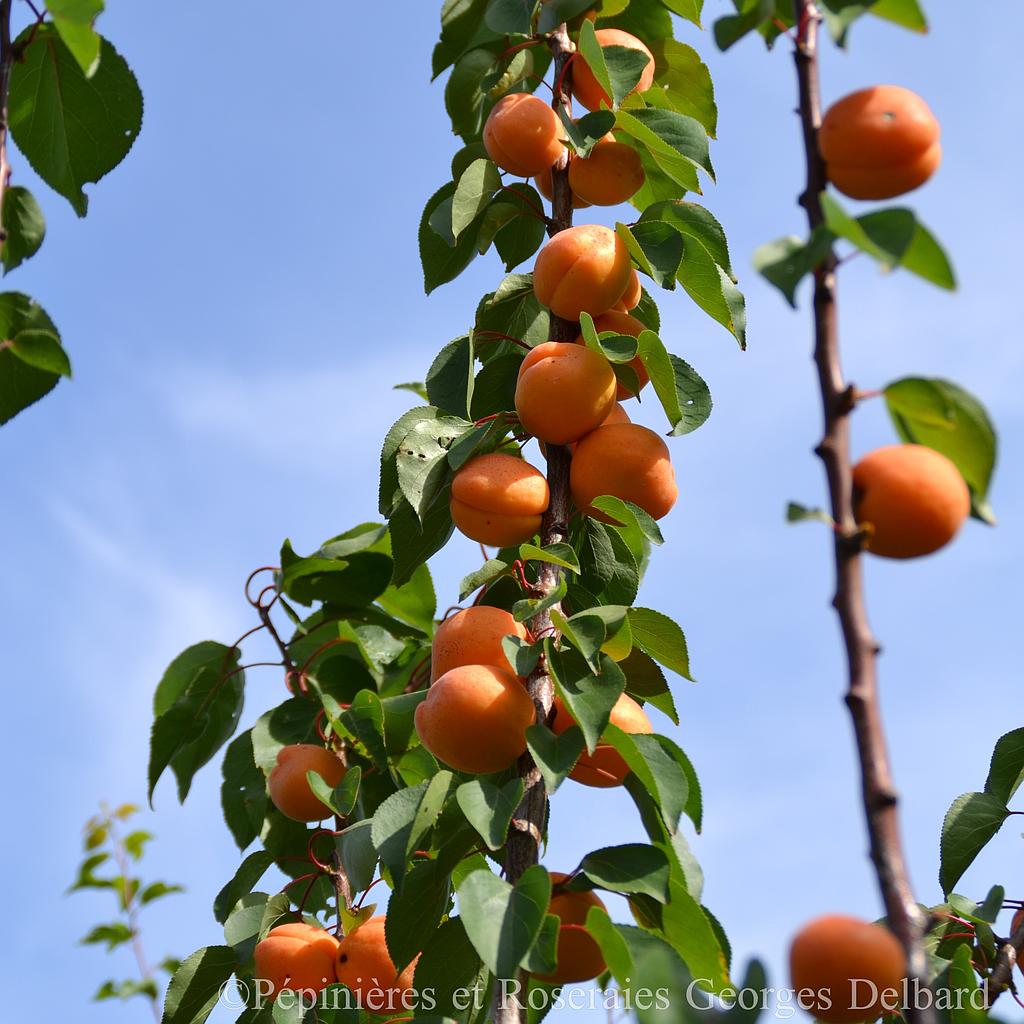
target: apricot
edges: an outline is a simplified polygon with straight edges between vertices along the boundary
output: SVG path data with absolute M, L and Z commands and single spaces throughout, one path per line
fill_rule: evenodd
M 943 454 L 922 445 L 904 444 L 879 448 L 862 458 L 853 470 L 854 510 L 858 523 L 870 525 L 872 531 L 867 542 L 867 549 L 877 555 L 892 558 L 914 558 L 932 553 L 951 541 L 970 512 L 970 496 L 968 488 L 955 464 Z
M 271 800 L 282 813 L 294 820 L 304 822 L 320 821 L 331 812 L 315 795 L 309 785 L 306 775 L 307 771 L 316 771 L 332 789 L 339 784 L 346 771 L 344 764 L 336 754 L 322 747 L 310 744 L 293 744 L 280 748 L 276 762 L 267 779 Z
M 534 183 L 541 195 L 550 202 L 553 202 L 552 169 L 548 168 L 535 176 Z M 572 205 L 574 209 L 581 209 L 589 207 L 591 204 L 585 201 L 577 195 L 572 194 Z
M 803 927 L 793 940 L 790 951 L 791 982 L 802 1007 L 827 1024 L 859 1024 L 877 1019 L 885 1009 L 890 1012 L 899 1008 L 900 990 L 905 976 L 905 956 L 901 945 L 892 933 L 882 926 L 844 915 L 832 914 L 816 918 Z
M 599 84 L 593 73 L 581 55 L 577 54 L 572 63 L 572 91 L 574 96 L 583 106 L 592 111 L 601 110 L 602 104 L 610 108 L 612 104 L 611 98 Z M 655 62 L 653 55 L 646 45 L 635 36 L 623 30 L 612 28 L 596 29 L 595 33 L 598 43 L 603 47 L 616 46 L 634 49 L 646 54 L 648 61 L 639 81 L 629 94 L 646 92 L 654 84 Z
M 526 729 L 535 722 L 535 709 L 522 681 L 508 670 L 489 665 L 465 665 L 450 669 L 432 683 L 425 698 L 415 709 L 415 726 L 423 746 L 443 762 L 460 771 L 476 774 L 487 774 L 510 768 L 526 750 Z
M 607 227 L 596 225 L 582 225 L 563 230 L 550 239 L 541 250 L 536 259 L 533 275 L 534 292 L 539 301 L 557 315 L 569 320 L 578 320 L 582 312 L 597 316 L 609 310 L 622 296 L 629 284 L 632 265 L 627 247 L 617 233 Z
M 557 115 L 551 107 L 538 97 L 525 93 L 510 93 L 500 99 L 492 109 L 484 125 L 483 142 L 489 156 L 500 167 L 517 176 L 529 177 L 550 169 L 558 159 L 564 147 L 562 140 L 562 127 Z
M 507 636 L 516 636 L 525 641 L 529 635 L 525 626 L 515 620 L 511 614 L 503 609 L 479 604 L 462 610 L 440 622 L 433 638 L 431 660 L 431 678 L 432 682 L 451 669 L 467 665 L 488 665 L 508 671 L 509 665 L 502 648 L 502 640 Z
M 540 528 L 542 516 L 549 504 L 549 491 L 546 479 L 537 469 L 516 456 L 497 452 L 474 457 L 456 473 L 452 483 L 450 509 L 454 523 L 463 534 L 481 543 L 501 547 L 520 543 L 530 539 Z
M 593 320 L 597 333 L 614 332 L 618 334 L 638 337 L 646 327 L 641 321 L 618 309 L 612 309 Z M 638 386 L 636 392 L 620 381 L 617 384 L 616 398 L 620 401 L 636 397 L 649 381 L 649 374 L 640 356 L 638 355 L 627 363 L 636 375 Z M 578 340 L 582 342 L 582 335 Z
M 613 306 L 613 310 L 624 312 L 628 312 L 637 307 L 642 299 L 642 286 L 639 275 L 634 268 L 631 273 L 630 280 L 625 291 L 619 301 Z
M 901 195 L 918 187 L 931 177 L 941 161 L 940 125 L 923 98 L 900 86 L 881 85 L 855 92 L 836 102 L 825 114 L 819 133 L 819 151 L 825 163 L 829 180 L 844 194 L 857 199 L 885 199 Z
M 594 146 L 587 157 L 573 159 L 569 165 L 569 182 L 573 193 L 593 205 L 609 206 L 627 202 L 644 184 L 645 174 L 639 153 L 629 145 L 618 142 L 609 134 Z
M 515 407 L 521 423 L 530 434 L 545 442 L 568 445 L 598 427 L 609 414 L 616 400 L 617 381 L 609 361 L 600 353 L 580 345 L 569 343 L 545 342 L 533 348 L 520 365 L 515 396 Z
M 620 403 L 616 402 L 613 406 L 607 417 L 602 421 L 601 426 L 617 423 L 631 423 L 629 415 Z M 578 443 L 573 442 L 568 446 L 571 452 L 575 452 Z M 543 441 L 538 444 L 542 451 L 546 456 L 546 446 Z
M 333 934 L 302 922 L 297 922 L 275 926 L 255 948 L 254 955 L 255 962 L 254 977 L 271 983 L 273 987 L 269 995 L 273 998 L 284 988 L 304 992 L 317 992 L 336 982 L 335 963 L 339 943 Z
M 577 892 L 553 892 L 547 912 L 561 919 L 557 941 L 557 967 L 551 974 L 538 976 L 538 980 L 557 985 L 585 981 L 595 978 L 607 968 L 598 943 L 585 928 L 586 919 L 591 907 L 606 908 L 603 902 L 593 891 Z M 554 887 L 564 883 L 569 876 L 563 873 L 551 872 L 550 876 Z
M 388 951 L 385 935 L 385 915 L 380 915 L 367 920 L 348 933 L 340 942 L 336 956 L 336 974 L 338 982 L 345 984 L 357 998 L 361 1009 L 380 1014 L 396 1011 L 410 1011 L 416 1008 L 412 997 L 414 972 L 418 957 L 399 974 Z
M 571 463 L 570 482 L 573 499 L 580 511 L 599 519 L 605 518 L 590 505 L 593 500 L 601 495 L 611 495 L 636 504 L 655 519 L 660 519 L 670 511 L 678 497 L 678 490 L 667 446 L 660 436 L 648 428 L 632 423 L 619 423 L 600 427 L 586 436 L 578 443 Z
M 621 784 L 630 771 L 626 762 L 611 744 L 599 743 L 592 754 L 584 750 L 570 774 L 571 778 L 585 785 L 597 788 L 610 788 Z M 653 732 L 653 726 L 641 705 L 631 697 L 623 693 L 612 708 L 610 723 L 630 734 L 648 734 Z M 576 723 L 561 698 L 555 698 L 555 714 L 551 729 L 558 735 L 566 731 Z

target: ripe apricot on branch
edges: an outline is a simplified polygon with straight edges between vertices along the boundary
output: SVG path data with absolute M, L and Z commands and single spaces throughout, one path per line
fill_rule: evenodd
M 528 541 L 540 528 L 542 514 L 548 507 L 549 493 L 547 480 L 535 467 L 514 456 L 502 453 L 492 453 L 473 458 L 455 474 L 452 485 L 450 508 L 454 523 L 463 534 L 481 543 L 501 547 Z
M 612 309 L 623 312 L 628 312 L 637 307 L 642 299 L 642 285 L 637 271 L 634 268 L 631 273 L 630 280 L 622 296 Z
M 955 464 L 943 454 L 922 445 L 904 444 L 879 448 L 862 458 L 853 470 L 854 510 L 858 523 L 869 525 L 871 530 L 867 543 L 868 550 L 880 556 L 894 558 L 914 558 L 932 553 L 951 541 L 970 512 L 970 496 L 968 488 Z
M 597 788 L 610 788 L 622 784 L 630 770 L 624 759 L 610 744 L 599 743 L 592 754 L 584 750 L 570 774 L 570 778 L 583 784 Z M 610 723 L 630 734 L 648 734 L 653 732 L 653 726 L 642 706 L 630 696 L 624 693 L 618 699 L 611 712 Z M 555 698 L 555 717 L 551 728 L 557 734 L 562 734 L 576 723 L 561 698 Z
M 515 406 L 521 422 L 527 431 L 540 440 L 555 444 L 566 444 L 576 441 L 599 426 L 611 411 L 616 399 L 616 377 L 607 359 L 600 353 L 580 345 L 569 343 L 545 342 L 533 348 L 520 365 L 515 396 Z
M 819 149 L 826 166 L 829 180 L 844 194 L 856 199 L 883 199 L 898 196 L 917 188 L 931 177 L 941 161 L 940 125 L 924 100 L 912 91 L 899 86 L 881 85 L 855 92 L 836 102 L 826 113 L 819 132 Z
M 269 995 L 273 997 L 284 988 L 305 992 L 317 992 L 336 982 L 335 963 L 339 942 L 330 932 L 301 922 L 280 925 L 272 928 L 264 939 L 256 945 L 254 953 L 254 977 L 271 983 L 273 987 Z
M 425 748 L 439 759 L 457 770 L 477 774 L 486 774 L 510 768 L 526 749 L 526 729 L 535 722 L 535 709 L 523 683 L 510 671 L 490 665 L 466 665 L 450 669 L 433 682 L 415 713 L 416 730 Z
M 345 766 L 336 754 L 322 747 L 310 744 L 293 744 L 280 748 L 275 765 L 267 777 L 271 800 L 282 813 L 293 820 L 305 822 L 319 821 L 331 813 L 315 795 L 309 785 L 306 775 L 307 771 L 316 771 L 332 789 L 339 784 L 345 773 Z
M 593 320 L 597 334 L 612 332 L 637 338 L 646 328 L 642 322 L 619 309 L 612 309 Z M 637 396 L 649 381 L 649 374 L 640 356 L 636 355 L 628 364 L 636 376 L 638 384 L 636 392 L 620 380 L 617 385 L 617 400 L 622 401 Z
M 572 458 L 570 481 L 573 499 L 579 510 L 600 520 L 603 516 L 591 507 L 592 500 L 603 495 L 611 495 L 638 505 L 656 520 L 670 512 L 679 494 L 667 446 L 659 435 L 645 427 L 630 422 L 599 427 L 580 441 Z
M 553 202 L 553 195 L 552 172 L 550 167 L 535 176 L 534 183 L 541 195 L 550 202 Z M 572 205 L 574 209 L 581 209 L 589 207 L 591 204 L 587 202 L 577 195 L 573 193 L 572 198 Z M 572 158 L 570 158 L 570 165 L 571 167 Z
M 533 276 L 534 291 L 539 301 L 557 315 L 569 320 L 578 320 L 582 312 L 597 316 L 609 310 L 622 296 L 630 281 L 631 260 L 625 244 L 617 234 L 607 227 L 596 225 L 582 225 L 563 230 L 548 241 L 537 256 Z
M 529 177 L 550 169 L 558 159 L 564 147 L 562 141 L 562 127 L 554 110 L 538 97 L 525 93 L 512 93 L 505 96 L 495 104 L 488 117 L 483 130 L 483 142 L 489 156 L 500 167 L 517 176 Z
M 431 658 L 431 681 L 433 682 L 450 669 L 467 665 L 487 665 L 507 671 L 510 667 L 502 648 L 502 638 L 512 635 L 527 641 L 528 635 L 526 627 L 515 620 L 511 614 L 503 609 L 484 605 L 478 605 L 461 610 L 440 623 L 433 639 Z
M 409 997 L 412 990 L 415 960 L 399 974 L 388 952 L 385 936 L 385 916 L 381 915 L 363 922 L 342 939 L 337 949 L 336 962 L 337 981 L 348 987 L 358 999 L 361 1008 L 380 1014 L 396 1011 L 410 1011 L 415 1007 Z
M 578 53 L 572 64 L 572 91 L 574 96 L 583 106 L 592 111 L 601 110 L 602 104 L 610 108 L 612 104 L 611 98 L 604 90 L 583 58 Z M 599 44 L 603 47 L 616 46 L 638 50 L 648 56 L 648 62 L 637 85 L 631 90 L 630 94 L 646 92 L 654 83 L 655 61 L 653 55 L 646 45 L 635 36 L 623 30 L 612 28 L 596 29 L 595 35 Z
M 645 175 L 639 153 L 627 144 L 618 142 L 609 134 L 594 146 L 587 158 L 577 157 L 570 162 L 568 171 L 570 186 L 574 194 L 592 205 L 610 206 L 626 202 L 644 185 Z
M 603 902 L 593 891 L 575 892 L 553 892 L 547 912 L 558 917 L 561 923 L 557 941 L 557 967 L 551 974 L 537 977 L 543 982 L 557 985 L 585 981 L 595 978 L 605 970 L 606 965 L 598 944 L 585 928 L 587 915 L 592 907 L 606 908 Z M 557 886 L 565 882 L 568 877 L 565 873 L 550 872 L 552 884 Z
M 790 951 L 791 986 L 801 995 L 801 1006 L 828 1024 L 859 1024 L 877 1019 L 883 1011 L 891 1012 L 900 1009 L 900 991 L 905 975 L 905 957 L 901 945 L 892 933 L 882 926 L 844 915 L 830 914 L 816 918 L 803 927 L 793 940 Z M 873 991 L 868 982 L 877 987 Z

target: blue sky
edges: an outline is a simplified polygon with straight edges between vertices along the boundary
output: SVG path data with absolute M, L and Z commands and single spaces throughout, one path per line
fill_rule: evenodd
M 15 935 L 0 965 L 11 1010 L 60 984 L 60 999 L 82 1022 L 139 1020 L 146 1007 L 87 1002 L 105 976 L 131 973 L 131 961 L 74 945 L 109 909 L 98 896 L 61 897 L 79 857 L 79 828 L 100 799 L 143 801 L 152 689 L 170 658 L 197 639 L 232 640 L 250 625 L 240 585 L 251 568 L 273 560 L 285 535 L 300 551 L 375 513 L 376 454 L 387 426 L 410 403 L 391 383 L 421 377 L 437 348 L 466 328 L 476 302 L 503 274 L 493 254 L 427 299 L 422 293 L 415 234 L 422 203 L 446 178 L 453 148 L 439 84 L 427 85 L 439 3 L 312 4 L 293 14 L 265 1 L 198 5 L 112 3 L 100 26 L 137 70 L 146 98 L 145 128 L 129 160 L 93 191 L 89 219 L 79 223 L 64 201 L 36 187 L 50 223 L 45 248 L 5 283 L 38 299 L 61 328 L 77 377 L 0 431 L 7 575 L 0 601 L 8 729 L 2 752 L 11 831 L 0 852 Z M 806 309 L 795 315 L 748 267 L 757 244 L 801 229 L 793 67 L 784 46 L 771 55 L 750 39 L 723 57 L 692 26 L 678 30 L 711 64 L 720 102 L 719 181 L 706 198 L 727 229 L 750 309 L 748 353 L 678 293 L 661 298 L 664 340 L 708 379 L 716 404 L 708 425 L 672 446 L 681 492 L 641 599 L 674 615 L 686 628 L 698 685 L 676 680 L 681 728 L 662 723 L 694 759 L 705 789 L 706 829 L 694 845 L 707 873 L 706 902 L 727 927 L 738 961 L 765 956 L 778 983 L 789 935 L 804 919 L 829 909 L 876 917 L 881 909 L 866 855 L 838 637 L 830 609 L 829 535 L 823 527 L 784 525 L 785 502 L 821 503 L 822 471 L 811 454 L 819 429 Z M 1024 362 L 1015 319 L 1020 236 L 1018 108 L 1024 80 L 1017 44 L 1024 14 L 1003 4 L 997 17 L 966 17 L 962 6 L 933 2 L 929 38 L 865 19 L 854 29 L 850 54 L 828 51 L 823 69 L 826 99 L 885 80 L 923 93 L 942 123 L 946 158 L 935 180 L 909 199 L 953 254 L 962 288 L 950 296 L 898 272 L 889 279 L 863 258 L 843 269 L 841 305 L 844 358 L 852 379 L 867 389 L 909 373 L 952 377 L 985 400 L 1001 432 L 994 500 L 999 529 L 969 523 L 951 549 L 914 564 L 871 563 L 867 578 L 872 620 L 883 643 L 882 690 L 913 875 L 922 900 L 937 901 L 938 833 L 947 804 L 962 791 L 981 787 L 994 739 L 1020 723 L 1019 566 L 1024 549 L 1024 417 L 1017 392 Z M 219 818 L 217 767 L 203 770 L 184 809 L 167 783 L 158 789 L 149 872 L 187 885 L 188 894 L 155 904 L 145 917 L 145 941 L 154 959 L 221 940 L 209 903 L 239 858 Z M 624 795 L 566 786 L 556 797 L 547 866 L 567 870 L 589 849 L 640 836 L 633 809 Z M 1011 824 L 960 884 L 973 897 L 997 881 L 1020 899 L 1019 836 Z M 474 545 L 457 540 L 435 561 L 441 606 L 454 602 L 456 580 L 479 559 Z M 857 453 L 892 439 L 883 405 L 869 402 L 855 416 Z M 251 672 L 245 722 L 285 695 L 277 673 Z M 14 182 L 37 186 L 24 160 L 14 153 Z M 707 0 L 708 24 L 729 5 Z

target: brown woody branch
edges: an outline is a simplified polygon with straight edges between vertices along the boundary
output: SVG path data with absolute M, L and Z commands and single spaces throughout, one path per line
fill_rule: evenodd
M 900 834 L 897 794 L 891 772 L 877 690 L 877 658 L 880 648 L 871 631 L 866 611 L 861 551 L 862 543 L 853 508 L 849 415 L 855 405 L 855 390 L 844 381 L 840 357 L 837 314 L 836 257 L 831 248 L 814 274 L 814 353 L 824 413 L 824 434 L 816 450 L 826 469 L 832 516 L 837 526 L 834 548 L 837 587 L 833 601 L 840 623 L 848 662 L 849 684 L 846 701 L 851 714 L 860 764 L 863 799 L 870 842 L 870 849 L 889 925 L 905 949 L 911 988 L 927 986 L 928 963 L 922 942 L 928 922 L 913 895 Z M 799 108 L 806 159 L 807 187 L 800 199 L 812 231 L 822 226 L 825 220 L 820 198 L 827 185 L 825 167 L 817 149 L 821 112 L 817 40 L 821 15 L 814 0 L 794 0 L 797 29 L 795 56 L 799 88 Z M 906 1016 L 911 1024 L 929 1024 L 933 1011 L 915 1008 L 913 997 Z
M 528 751 L 519 761 L 519 773 L 524 783 L 524 796 L 514 815 L 506 846 L 505 877 L 514 885 L 528 868 L 537 863 L 547 823 L 548 801 L 543 778 Z M 570 453 L 564 446 L 547 445 L 547 460 L 550 503 L 541 525 L 541 544 L 547 545 L 564 541 L 567 535 L 570 506 L 569 483 Z M 549 43 L 553 56 L 553 71 L 556 88 L 552 101 L 553 108 L 571 113 L 571 69 L 567 66 L 575 50 L 563 23 L 550 36 Z M 572 199 L 568 181 L 568 152 L 564 152 L 552 171 L 552 215 L 548 228 L 550 236 L 572 225 Z M 544 723 L 550 718 L 554 695 L 553 683 L 543 659 L 528 680 L 527 687 L 536 709 L 538 721 Z M 499 986 L 495 1001 L 495 1024 L 521 1024 L 525 1017 L 524 1008 L 515 997 L 504 999 Z M 540 597 L 549 594 L 560 584 L 562 570 L 553 564 L 540 563 L 536 588 Z M 572 341 L 578 333 L 578 324 L 552 315 L 550 337 L 556 341 Z M 552 635 L 553 627 L 550 610 L 544 610 L 531 619 L 530 628 L 534 637 Z
M 1020 955 L 1024 947 L 1024 921 L 1022 921 L 1008 940 L 1000 947 L 995 964 L 985 983 L 985 1003 L 986 1009 L 990 1008 L 1003 992 L 1011 986 L 1013 968 L 1020 962 Z
M 11 36 L 11 11 L 13 0 L 0 0 L 0 246 L 7 241 L 7 232 L 3 222 L 3 207 L 5 195 L 10 183 L 11 169 L 8 159 L 8 137 L 9 133 L 8 114 L 8 97 L 12 68 L 16 55 Z

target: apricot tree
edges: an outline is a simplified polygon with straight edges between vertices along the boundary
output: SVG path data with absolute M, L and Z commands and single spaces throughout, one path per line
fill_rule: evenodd
M 610 1005 L 648 1022 L 689 1013 L 692 983 L 710 995 L 730 991 L 732 966 L 726 932 L 702 901 L 703 874 L 680 823 L 702 828 L 701 788 L 692 762 L 650 714 L 678 720 L 666 671 L 691 679 L 687 637 L 668 615 L 637 603 L 645 568 L 679 492 L 666 438 L 629 418 L 628 401 L 656 401 L 671 443 L 702 426 L 712 405 L 702 377 L 663 343 L 653 288 L 682 291 L 745 347 L 745 314 L 723 229 L 700 196 L 718 123 L 711 78 L 697 51 L 673 38 L 673 14 L 700 25 L 700 0 L 444 0 L 433 65 L 460 148 L 422 215 L 418 240 L 428 294 L 493 249 L 505 272 L 411 390 L 423 400 L 395 422 L 382 443 L 377 521 L 354 525 L 305 556 L 284 541 L 277 564 L 256 569 L 245 586 L 255 625 L 231 644 L 203 640 L 171 663 L 155 692 L 149 795 L 169 768 L 184 801 L 196 773 L 223 748 L 223 817 L 245 858 L 213 902 L 226 941 L 188 956 L 168 986 L 165 1024 L 202 1022 L 233 979 L 240 1021 L 539 1020 L 565 985 L 600 977 Z M 825 916 L 794 943 L 793 980 L 822 987 L 863 975 L 891 986 L 908 975 L 948 992 L 972 989 L 975 969 L 998 982 L 1021 936 L 997 948 L 991 925 L 1004 899 L 998 889 L 982 904 L 952 897 L 929 917 L 909 895 L 875 689 L 875 646 L 865 623 L 860 552 L 912 556 L 950 540 L 970 506 L 983 518 L 995 440 L 977 401 L 947 382 L 907 380 L 885 389 L 902 440 L 927 447 L 866 459 L 854 474 L 849 455 L 849 415 L 862 397 L 841 380 L 834 299 L 838 240 L 948 286 L 953 275 L 936 241 L 908 210 L 851 217 L 827 191 L 828 175 L 853 195 L 893 195 L 925 180 L 939 159 L 935 132 L 920 103 L 892 93 L 851 101 L 834 115 L 828 150 L 819 144 L 816 5 L 744 0 L 714 28 L 722 47 L 750 32 L 793 39 L 809 178 L 803 198 L 812 237 L 775 243 L 757 255 L 758 268 L 792 300 L 801 277 L 811 273 L 826 435 L 820 449 L 828 470 L 834 547 L 868 822 L 888 926 Z M 595 849 L 575 865 L 541 865 L 547 837 L 559 828 L 548 797 L 569 779 L 590 788 L 625 787 L 649 841 Z M 287 695 L 238 736 L 252 635 L 269 637 Z M 459 603 L 440 616 L 428 562 L 457 531 L 487 547 L 459 586 Z M 997 758 L 989 797 L 1003 808 L 1021 779 L 1023 745 L 1012 741 Z M 838 35 L 867 10 L 905 22 L 917 3 L 852 5 L 833 0 L 827 9 Z M 613 923 L 597 890 L 623 895 L 635 923 Z M 953 874 L 972 838 L 962 817 L 943 870 Z M 628 222 L 598 223 L 594 210 L 628 200 L 636 210 Z M 854 1020 L 852 1008 L 810 1001 L 805 1006 L 828 1020 Z M 544 472 L 523 457 L 531 438 L 543 445 Z M 757 962 L 747 968 L 747 987 L 765 984 Z M 287 880 L 256 889 L 273 867 Z

